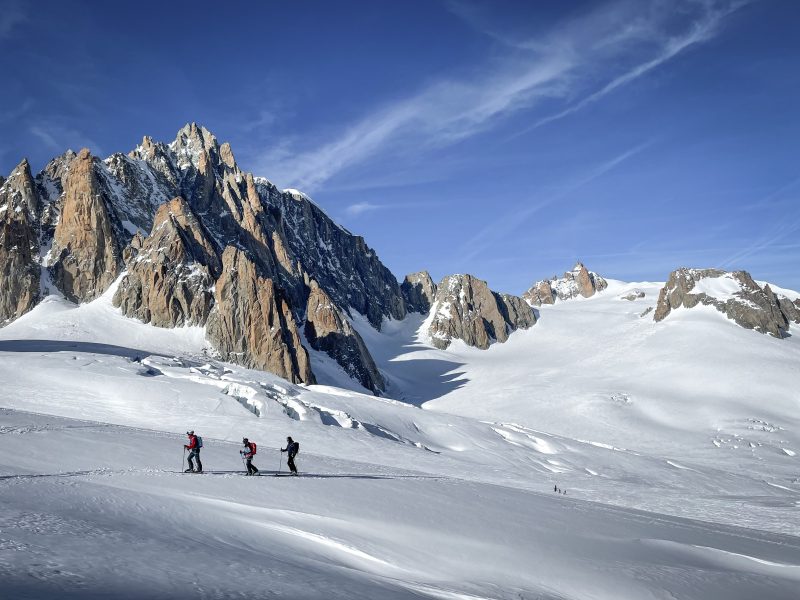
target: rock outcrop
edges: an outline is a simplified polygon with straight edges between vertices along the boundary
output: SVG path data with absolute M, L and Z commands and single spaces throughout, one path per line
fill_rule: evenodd
M 406 275 L 401 286 L 402 294 L 408 311 L 426 314 L 428 313 L 433 303 L 437 288 L 430 275 L 427 271 L 422 271 L 415 273 Z
M 749 273 L 742 271 L 729 272 L 716 269 L 696 269 L 682 268 L 672 272 L 665 286 L 661 289 L 653 318 L 657 322 L 664 320 L 673 310 L 680 307 L 692 308 L 700 304 L 713 307 L 741 326 L 753 330 L 780 338 L 786 335 L 790 322 L 797 322 L 797 309 L 800 303 L 775 295 L 769 285 L 761 287 L 753 280 Z
M 505 322 L 511 330 L 531 328 L 536 322 L 536 317 L 534 312 L 526 301 L 521 297 L 503 293 L 499 294 L 493 292 L 494 296 Z
M 800 297 L 792 300 L 785 296 L 778 295 L 777 300 L 778 306 L 781 312 L 787 320 L 789 322 L 797 324 L 800 324 Z
M 327 353 L 354 379 L 364 387 L 377 394 L 385 390 L 385 382 L 361 337 L 349 322 L 341 310 L 336 307 L 330 297 L 320 288 L 316 282 L 312 280 L 306 313 L 305 336 L 312 348 Z
M 39 239 L 37 215 L 39 211 L 39 200 L 28 162 L 24 159 L 0 186 L 0 327 L 6 322 L 17 318 L 32 308 L 38 300 L 40 291 L 40 273 L 38 239 Z
M 67 299 L 77 302 L 92 300 L 102 294 L 118 276 L 122 265 L 122 247 L 113 226 L 106 199 L 102 193 L 93 165 L 93 158 L 87 149 L 83 149 L 73 161 L 65 183 L 65 196 L 60 218 L 54 234 L 51 268 L 54 283 Z
M 540 306 L 546 304 L 554 304 L 556 297 L 556 295 L 549 280 L 544 280 L 536 283 L 521 296 L 532 306 Z
M 279 190 L 267 180 L 256 178 L 256 186 L 262 199 L 280 215 L 280 222 L 287 241 L 288 250 L 299 261 L 308 277 L 317 281 L 339 307 L 349 312 L 351 308 L 366 316 L 375 329 L 380 329 L 383 318 L 402 319 L 406 316 L 406 307 L 397 279 L 381 262 L 376 254 L 360 236 L 356 236 L 334 222 L 306 195 L 295 190 Z
M 624 295 L 620 296 L 620 299 L 630 301 L 636 301 L 634 300 L 645 298 L 646 296 L 645 292 L 641 290 L 636 289 L 631 291 Z
M 221 274 L 215 285 L 215 295 L 216 303 L 209 317 L 207 327 L 207 337 L 222 358 L 248 367 L 270 371 L 294 383 L 315 383 L 307 351 L 302 345 L 293 315 L 285 295 L 272 279 L 266 278 L 260 273 L 257 264 L 250 259 L 243 250 L 230 246 L 225 249 L 222 258 Z
M 428 333 L 433 345 L 441 349 L 447 348 L 453 339 L 461 339 L 468 345 L 483 349 L 488 348 L 493 341 L 503 342 L 507 340 L 510 331 L 531 326 L 537 320 L 533 311 L 521 298 L 496 294 L 490 290 L 486 282 L 469 275 L 452 275 L 445 278 L 439 283 L 429 319 Z
M 183 198 L 178 197 L 159 207 L 150 237 L 135 236 L 128 252 L 127 273 L 122 279 L 113 299 L 114 305 L 120 307 L 124 314 L 161 327 L 171 327 L 195 324 L 205 325 L 213 305 L 214 282 L 220 273 L 221 265 L 215 249 L 204 227 L 197 219 Z
M 560 278 L 555 276 L 549 280 L 538 281 L 527 291 L 523 294 L 523 298 L 532 306 L 537 306 L 554 303 L 556 299 L 561 300 L 566 300 L 581 296 L 585 298 L 591 297 L 597 292 L 604 290 L 608 285 L 605 279 L 595 273 L 588 270 L 581 262 L 577 262 L 572 271 L 566 273 Z

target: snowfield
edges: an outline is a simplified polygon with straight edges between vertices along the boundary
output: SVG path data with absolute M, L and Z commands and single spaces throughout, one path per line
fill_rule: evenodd
M 312 365 L 323 385 L 298 387 L 272 375 L 216 361 L 206 348 L 202 328 L 158 329 L 123 317 L 110 304 L 113 289 L 94 302 L 77 307 L 53 296 L 0 332 L 0 598 L 7 598 L 380 598 L 504 599 L 797 598 L 800 587 L 800 471 L 796 454 L 800 449 L 800 335 L 781 340 L 742 329 L 709 307 L 676 310 L 661 324 L 639 315 L 654 304 L 660 284 L 612 282 L 603 293 L 539 308 L 539 323 L 482 352 L 455 341 L 445 352 L 425 344 L 422 314 L 386 324 L 379 333 L 356 315 L 353 320 L 389 383 L 388 398 L 375 398 L 358 387 L 330 358 L 312 351 Z M 204 475 L 181 474 L 183 434 L 190 427 L 204 437 Z M 285 465 L 278 450 L 288 434 L 300 441 L 299 478 L 271 476 Z M 243 435 L 259 443 L 256 463 L 265 476 L 246 478 L 238 452 Z M 636 288 L 647 297 L 631 302 L 618 298 Z

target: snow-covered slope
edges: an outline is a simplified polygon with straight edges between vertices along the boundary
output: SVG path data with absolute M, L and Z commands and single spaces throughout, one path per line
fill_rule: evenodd
M 793 538 L 618 509 L 554 494 L 536 493 L 478 482 L 309 454 L 300 463 L 312 474 L 304 478 L 242 478 L 236 443 L 205 437 L 206 476 L 179 474 L 180 436 L 4 410 L 0 412 L 2 439 L 0 579 L 4 598 L 181 598 L 286 597 L 308 599 L 436 598 L 440 599 L 597 598 L 793 598 L 800 575 L 800 548 Z M 263 443 L 257 463 L 269 475 L 278 468 L 276 452 Z
M 421 342 L 422 314 L 384 323 L 379 333 L 357 314 L 353 321 L 388 381 L 388 399 L 326 385 L 294 385 L 266 373 L 219 362 L 207 352 L 201 328 L 160 329 L 125 318 L 109 303 L 114 287 L 98 300 L 78 307 L 52 297 L 0 331 L 0 575 L 3 592 L 19 598 L 115 596 L 126 597 L 259 597 L 265 593 L 300 598 L 794 598 L 800 574 L 800 524 L 795 516 L 800 497 L 796 452 L 800 451 L 798 404 L 800 345 L 797 336 L 781 340 L 743 329 L 711 308 L 676 309 L 662 324 L 639 315 L 655 303 L 659 284 L 610 282 L 607 291 L 540 309 L 539 323 L 482 352 L 456 341 L 444 352 Z M 302 443 L 299 466 L 310 478 L 239 478 L 238 442 L 245 435 L 259 443 L 258 466 L 269 473 L 279 467 L 278 447 L 289 434 Z M 178 474 L 183 434 L 190 427 L 206 438 L 203 458 L 208 477 Z M 323 355 L 312 357 L 328 384 L 347 378 L 336 363 Z M 633 288 L 646 292 L 644 299 L 622 300 Z

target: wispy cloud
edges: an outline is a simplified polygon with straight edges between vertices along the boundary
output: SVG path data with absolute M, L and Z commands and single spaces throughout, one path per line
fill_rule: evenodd
M 17 26 L 28 21 L 28 16 L 21 3 L 16 1 L 10 1 L 8 2 L 0 2 L 0 41 L 9 37 Z
M 741 207 L 745 211 L 763 210 L 774 207 L 778 205 L 789 204 L 795 205 L 798 203 L 797 196 L 797 190 L 787 197 L 787 192 L 794 190 L 800 186 L 800 176 L 785 184 L 756 201 Z
M 556 55 L 520 70 L 519 65 L 498 67 L 492 74 L 478 81 L 442 81 L 424 90 L 416 96 L 400 101 L 373 113 L 347 128 L 340 136 L 316 149 L 299 153 L 291 153 L 283 146 L 263 157 L 260 162 L 264 172 L 276 173 L 279 180 L 300 188 L 314 190 L 343 169 L 372 157 L 391 143 L 395 150 L 401 145 L 434 147 L 451 144 L 481 131 L 489 121 L 543 97 L 555 94 L 558 82 L 572 66 L 564 57 Z
M 752 256 L 774 248 L 782 240 L 800 230 L 800 218 L 795 220 L 778 224 L 772 227 L 765 233 L 745 247 L 732 254 L 718 264 L 718 267 L 722 269 L 731 268 L 740 268 L 745 260 Z
M 629 149 L 598 165 L 567 183 L 560 191 L 539 200 L 535 200 L 525 208 L 520 210 L 516 209 L 511 212 L 505 212 L 482 228 L 463 245 L 460 257 L 465 261 L 470 261 L 498 240 L 507 236 L 524 225 L 537 213 L 548 206 L 556 202 L 564 199 L 571 194 L 604 175 L 653 144 L 655 140 L 650 140 Z
M 607 3 L 577 18 L 558 24 L 526 40 L 504 39 L 505 45 L 513 48 L 501 59 L 492 61 L 473 71 L 469 78 L 438 80 L 417 93 L 374 110 L 345 128 L 327 142 L 314 148 L 298 149 L 294 143 L 283 143 L 259 158 L 257 167 L 286 185 L 313 191 L 344 170 L 379 156 L 410 154 L 451 145 L 483 131 L 515 113 L 541 105 L 545 99 L 572 103 L 554 114 L 542 116 L 533 124 L 533 128 L 569 115 L 643 76 L 693 46 L 710 39 L 719 31 L 722 20 L 745 2 L 731 0 L 678 0 L 671 2 L 652 1 L 648 2 L 619 1 Z M 478 13 L 462 2 L 451 4 L 475 26 L 480 26 Z M 485 30 L 500 40 L 503 35 L 487 26 Z M 600 89 L 591 90 L 591 84 L 604 79 Z
M 681 34 L 667 39 L 662 44 L 657 56 L 644 62 L 637 64 L 625 72 L 613 78 L 597 90 L 591 93 L 557 113 L 543 117 L 531 126 L 515 133 L 513 137 L 525 134 L 546 124 L 561 119 L 582 109 L 591 104 L 596 102 L 617 89 L 639 78 L 674 58 L 684 51 L 693 46 L 711 39 L 716 33 L 721 22 L 726 16 L 748 3 L 743 1 L 720 7 L 710 7 Z
M 377 203 L 366 201 L 351 204 L 345 207 L 344 212 L 347 217 L 355 218 L 368 213 L 390 210 L 403 210 L 411 208 L 416 208 L 438 206 L 438 202 L 406 202 L 384 203 Z
M 78 150 L 84 147 L 88 147 L 95 155 L 104 156 L 105 154 L 100 145 L 79 131 L 71 128 L 47 122 L 29 127 L 29 132 L 43 143 L 47 147 L 54 152 L 59 154 L 69 149 Z
M 28 98 L 16 107 L 1 114 L 0 115 L 0 123 L 6 123 L 18 120 L 26 115 L 34 105 L 33 99 Z
M 345 210 L 346 215 L 352 217 L 356 217 L 365 213 L 388 208 L 384 205 L 380 205 L 368 202 L 361 202 L 353 204 L 346 207 Z

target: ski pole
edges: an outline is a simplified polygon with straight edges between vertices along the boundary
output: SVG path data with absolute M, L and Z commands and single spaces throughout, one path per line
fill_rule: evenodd
M 184 445 L 182 461 L 181 470 L 180 472 L 183 472 L 184 469 L 183 466 L 185 462 L 185 455 L 186 449 Z
M 279 465 L 278 474 L 281 473 L 282 461 L 282 452 L 279 451 Z

